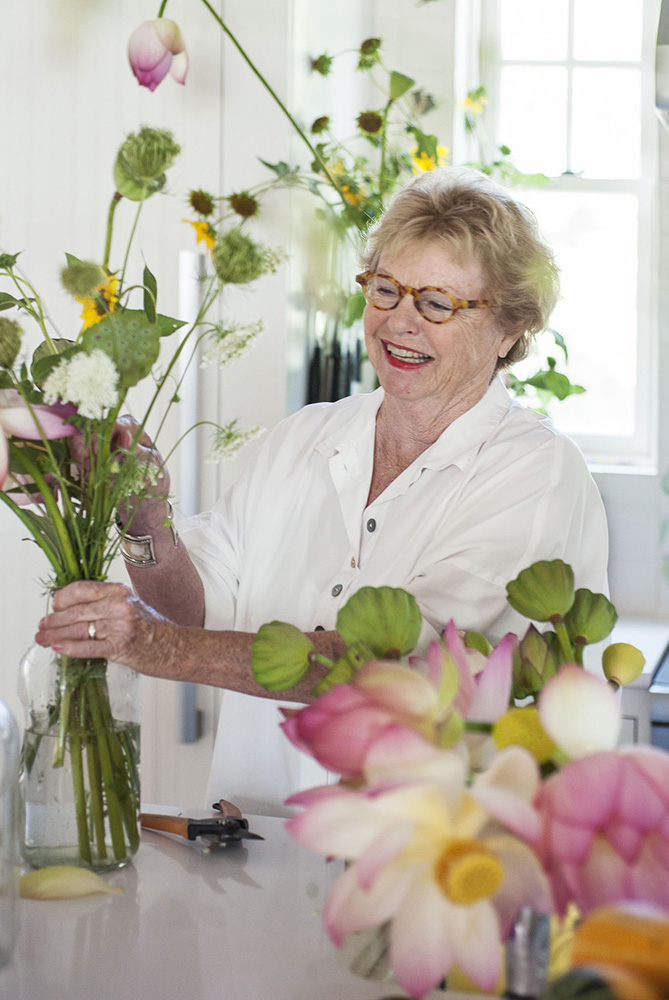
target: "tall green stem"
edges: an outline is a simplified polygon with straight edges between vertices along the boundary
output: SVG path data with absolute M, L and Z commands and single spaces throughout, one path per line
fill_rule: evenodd
M 103 264 L 104 268 L 108 268 L 110 257 L 114 215 L 117 206 L 123 195 L 116 191 L 111 200 L 108 212 Z
M 240 43 L 222 19 L 207 0 L 200 0 L 208 10 L 236 48 L 249 67 L 256 76 L 286 117 L 323 171 L 335 189 L 345 208 L 349 205 L 337 179 L 330 171 L 326 163 L 292 115 L 286 106 L 248 55 Z

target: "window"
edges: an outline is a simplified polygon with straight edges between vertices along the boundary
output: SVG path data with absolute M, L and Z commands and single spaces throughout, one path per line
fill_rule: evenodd
M 565 337 L 569 350 L 568 377 L 588 390 L 555 405 L 551 415 L 559 427 L 576 438 L 593 462 L 624 464 L 652 464 L 655 459 L 656 388 L 654 239 L 657 121 L 654 111 L 654 54 L 658 7 L 656 0 L 482 0 L 481 73 L 491 99 L 486 115 L 491 145 L 507 144 L 517 168 L 528 173 L 543 172 L 551 178 L 549 186 L 523 188 L 518 195 L 535 211 L 544 232 L 555 249 L 562 274 L 563 297 L 554 314 L 552 324 Z

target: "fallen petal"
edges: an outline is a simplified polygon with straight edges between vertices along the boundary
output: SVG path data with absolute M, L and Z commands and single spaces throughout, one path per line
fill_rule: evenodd
M 48 900 L 66 899 L 98 894 L 105 895 L 115 895 L 123 892 L 122 888 L 108 885 L 101 876 L 87 869 L 66 865 L 56 865 L 33 871 L 20 878 L 20 895 L 25 898 Z

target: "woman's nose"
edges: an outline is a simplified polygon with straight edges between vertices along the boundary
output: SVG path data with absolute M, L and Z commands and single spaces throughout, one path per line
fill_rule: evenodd
M 388 314 L 394 322 L 391 325 L 393 329 L 401 328 L 402 330 L 417 331 L 420 323 L 420 315 L 416 307 L 414 298 L 410 293 L 406 293 L 401 299 L 396 307 Z

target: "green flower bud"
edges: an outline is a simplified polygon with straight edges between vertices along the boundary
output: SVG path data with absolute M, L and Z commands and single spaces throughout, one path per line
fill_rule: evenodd
M 75 298 L 93 297 L 98 287 L 106 279 L 106 273 L 100 265 L 91 261 L 82 261 L 71 258 L 66 266 L 61 271 L 61 281 L 66 291 Z
M 361 642 L 370 647 L 375 657 L 383 659 L 398 658 L 412 651 L 417 644 L 422 624 L 422 617 L 415 598 L 404 589 L 385 587 L 364 587 L 357 591 L 340 610 L 337 618 L 336 627 L 343 640 L 349 645 Z
M 619 687 L 632 682 L 642 673 L 645 662 L 644 656 L 637 648 L 630 644 L 620 642 L 610 644 L 604 651 L 602 658 L 602 665 L 605 676 L 614 687 Z
M 318 58 L 312 59 L 311 64 L 312 71 L 316 72 L 325 77 L 329 75 L 332 67 L 333 58 L 325 54 L 321 54 Z
M 246 192 L 241 192 L 229 196 L 227 200 L 234 212 L 244 218 L 249 218 L 258 214 L 260 206 L 256 198 Z
M 251 666 L 256 682 L 268 690 L 277 691 L 292 688 L 304 677 L 310 666 L 310 655 L 314 650 L 313 644 L 298 628 L 286 623 L 274 621 L 261 626 L 252 644 L 251 657 Z
M 618 618 L 617 611 L 611 602 L 603 594 L 595 594 L 586 589 L 580 589 L 576 591 L 574 603 L 564 619 L 571 641 L 583 645 L 601 641 L 609 635 Z
M 514 656 L 512 691 L 512 698 L 517 699 L 523 699 L 537 694 L 557 670 L 558 662 L 549 640 L 531 624 L 525 635 L 519 643 Z
M 225 283 L 245 284 L 256 279 L 269 270 L 275 270 L 278 259 L 277 255 L 252 239 L 237 227 L 228 231 L 217 239 L 212 251 L 212 261 L 217 274 L 221 281 Z
M 538 621 L 550 621 L 554 624 L 561 621 L 572 605 L 575 597 L 573 572 L 570 566 L 560 559 L 549 561 L 539 561 L 522 571 L 516 579 L 507 584 L 507 597 L 510 605 L 521 614 L 530 619 Z
M 328 116 L 321 116 L 316 118 L 312 124 L 310 130 L 312 134 L 318 134 L 323 132 L 329 127 L 330 119 Z
M 10 368 L 17 358 L 20 348 L 23 331 L 19 324 L 15 321 L 4 317 L 0 317 L 0 366 Z
M 357 124 L 362 131 L 371 134 L 376 134 L 383 128 L 383 118 L 378 112 L 368 111 L 360 114 L 357 119 Z
M 371 69 L 379 60 L 379 52 L 382 42 L 380 38 L 369 38 L 362 43 L 359 49 L 358 69 Z
M 132 201 L 142 201 L 163 188 L 166 181 L 165 171 L 171 167 L 180 150 L 170 131 L 143 126 L 137 135 L 130 133 L 119 150 L 114 168 L 114 180 L 119 193 Z
M 188 201 L 190 206 L 200 215 L 205 217 L 211 215 L 214 210 L 215 204 L 213 196 L 203 190 L 199 189 L 190 192 Z

